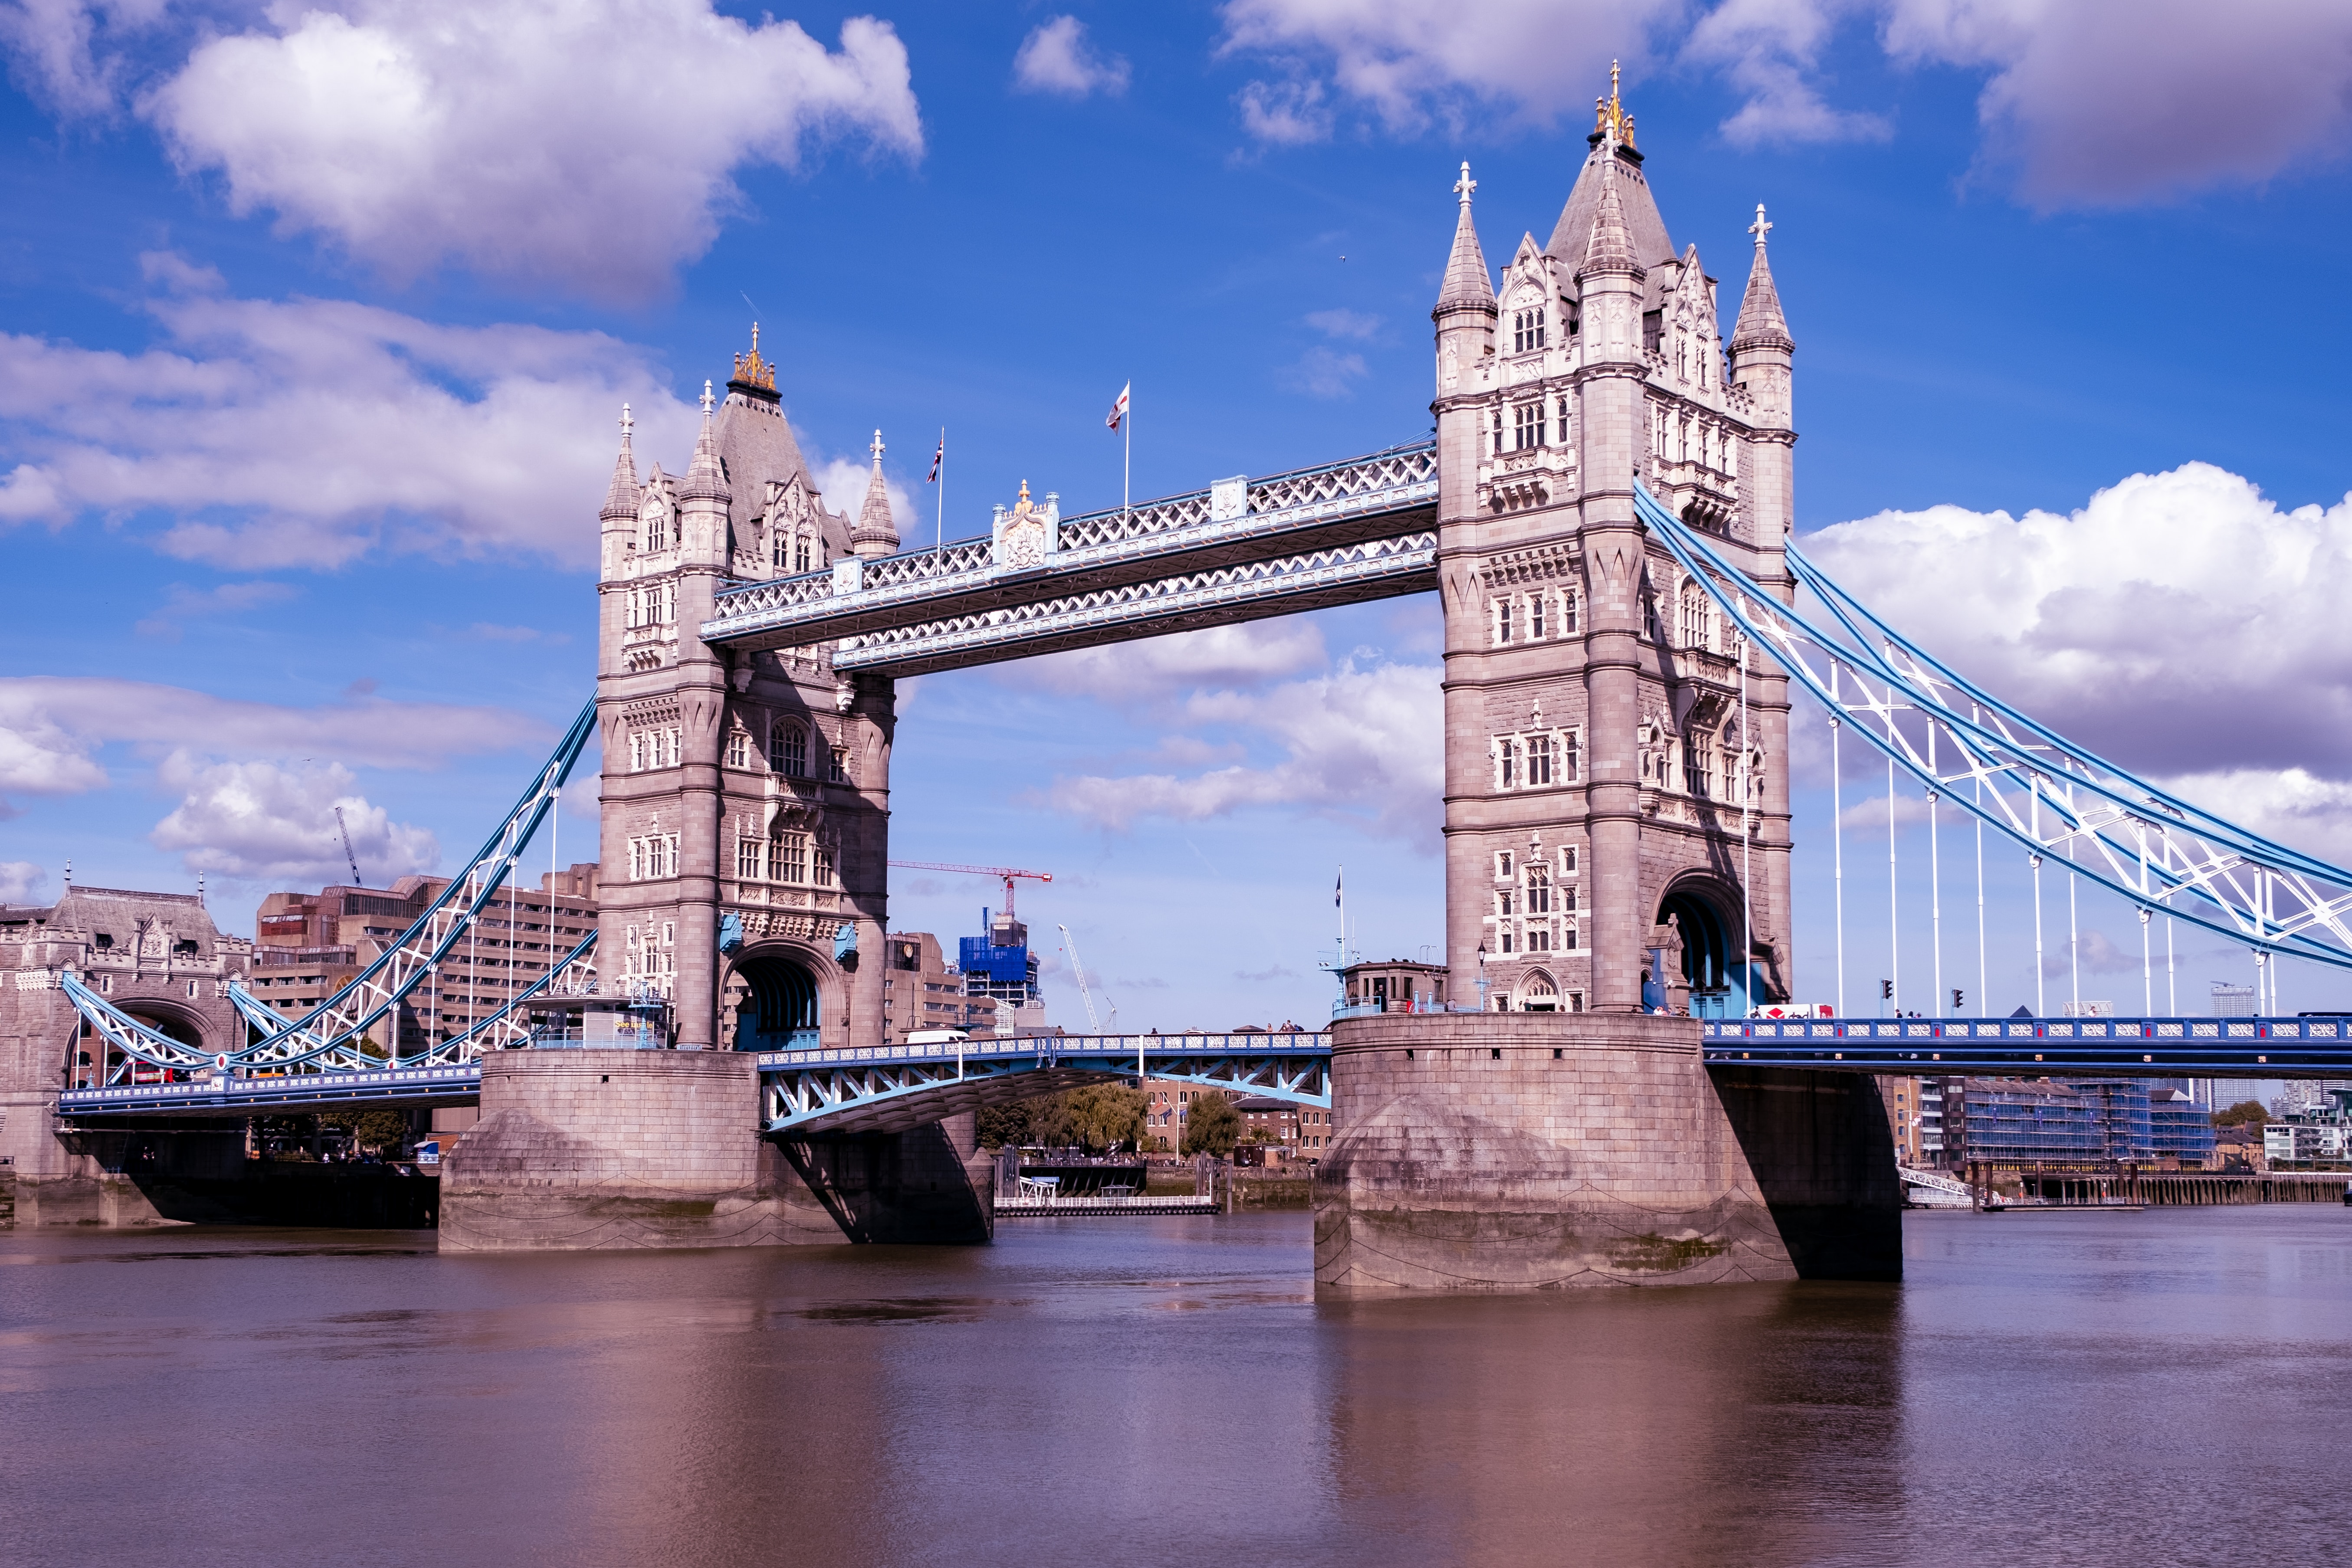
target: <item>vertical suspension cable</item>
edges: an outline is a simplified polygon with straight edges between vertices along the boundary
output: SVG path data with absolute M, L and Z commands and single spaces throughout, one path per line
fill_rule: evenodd
M 2043 964 L 2043 916 L 2041 885 L 2042 855 L 2037 852 L 2029 854 L 2034 916 L 2034 946 L 2035 1014 L 2037 1017 L 2046 1016 Z M 2031 830 L 2032 839 L 2038 846 L 2041 842 L 2039 774 L 2030 770 L 2028 773 L 2032 805 Z
M 2080 1015 L 2082 999 L 2080 994 L 2080 946 L 2078 924 L 2078 875 L 2070 868 L 2068 882 L 2069 902 L 2069 936 L 2071 999 L 2075 1014 Z
M 1833 877 L 1833 914 L 1836 963 L 1836 1010 L 1838 1017 L 1849 1016 L 1845 975 L 1843 890 L 1843 834 L 1840 771 L 1840 732 L 1843 721 L 1838 692 L 1840 666 L 1833 662 L 1831 668 L 1832 780 Z
M 1927 795 L 1930 845 L 1931 887 L 1931 935 L 1933 990 L 1931 994 L 1930 1016 L 1940 1016 L 1946 1004 L 1941 961 L 1940 880 L 1937 810 L 1938 792 L 1931 787 Z M 1931 718 L 1928 728 L 1928 764 L 1931 776 L 1941 777 L 1936 772 L 1936 739 L 1937 727 Z
M 1972 792 L 1979 811 L 1975 816 L 1976 900 L 1979 968 L 1979 1017 L 1988 1016 L 1988 961 L 1984 862 L 1984 821 L 1981 814 L 1983 780 L 1980 767 L 1973 767 Z M 1972 721 L 1981 721 L 1980 707 L 1971 703 Z
M 1744 1016 L 1754 1016 L 1752 918 L 1752 805 L 1759 770 L 1752 764 L 1759 752 L 1752 737 L 1748 705 L 1748 663 L 1750 645 L 1743 634 L 1739 642 L 1739 720 L 1742 752 L 1742 855 L 1741 865 L 1742 922 L 1741 980 Z
M 2166 926 L 2168 969 L 2168 1015 L 2174 1017 L 2180 1016 L 2177 995 L 2177 973 L 2174 952 L 2173 922 L 2168 907 Z
M 2152 990 L 2152 968 L 2149 928 L 2152 912 L 2147 903 L 2150 878 L 2146 822 L 2137 825 L 2140 866 L 2141 899 L 2137 912 L 2142 934 L 2144 993 L 2143 1017 L 2153 1013 Z
M 1888 933 L 1890 948 L 1890 976 L 1887 988 L 1894 1016 L 1902 1016 L 1899 973 L 1899 903 L 1897 876 L 1895 762 L 1890 754 L 1887 763 L 1888 858 L 1890 911 Z

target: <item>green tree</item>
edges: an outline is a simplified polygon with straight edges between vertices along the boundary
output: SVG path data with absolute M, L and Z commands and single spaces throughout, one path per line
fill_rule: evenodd
M 2269 1111 L 2260 1101 L 2244 1100 L 2212 1114 L 2211 1122 L 2216 1128 L 2243 1125 L 2261 1126 L 2272 1120 Z
M 362 1110 L 341 1110 L 323 1112 L 320 1119 L 322 1124 L 348 1131 L 355 1147 L 380 1151 L 396 1150 L 405 1142 L 409 1135 L 407 1118 L 399 1111 L 380 1108 Z
M 983 1147 L 1022 1146 L 1079 1147 L 1090 1153 L 1106 1153 L 1119 1146 L 1138 1147 L 1147 1129 L 1147 1100 L 1142 1091 L 1122 1084 L 1107 1083 L 1089 1085 L 1003 1106 L 985 1108 L 978 1113 L 978 1135 Z
M 1181 1150 L 1185 1156 L 1202 1152 L 1220 1158 L 1230 1156 L 1241 1134 L 1242 1120 L 1227 1097 L 1216 1091 L 1204 1091 L 1195 1096 L 1187 1113 Z
M 1037 1108 L 1041 1102 L 1038 1098 L 1012 1103 L 983 1107 L 977 1113 L 977 1133 L 981 1145 L 988 1148 L 1020 1147 L 1039 1142 L 1034 1135 Z

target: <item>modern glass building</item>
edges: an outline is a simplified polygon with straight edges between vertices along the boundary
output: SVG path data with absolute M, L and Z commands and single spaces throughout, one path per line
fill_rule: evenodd
M 2215 1137 L 2206 1112 L 2185 1094 L 2140 1080 L 2111 1079 L 2040 1079 L 1956 1078 L 1945 1079 L 1942 1131 L 1946 1164 L 1957 1169 L 1970 1160 L 2010 1163 L 2149 1163 L 2168 1158 L 2200 1165 L 2211 1158 Z

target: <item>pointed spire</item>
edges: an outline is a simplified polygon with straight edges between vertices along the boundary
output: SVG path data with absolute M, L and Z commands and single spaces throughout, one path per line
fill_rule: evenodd
M 888 554 L 898 550 L 900 542 L 882 468 L 882 454 L 887 449 L 879 430 L 876 429 L 870 448 L 873 461 L 867 490 L 851 534 L 852 550 L 861 555 Z
M 1435 310 L 1442 311 L 1458 308 L 1494 308 L 1496 297 L 1473 219 L 1472 195 L 1477 187 L 1465 160 L 1454 188 L 1460 199 L 1456 231 Z
M 1794 350 L 1769 263 L 1766 239 L 1774 226 L 1766 219 L 1764 205 L 1759 203 L 1749 232 L 1755 236 L 1755 255 L 1751 272 L 1729 347 L 1734 353 L 1747 348 L 1767 347 Z
M 707 379 L 701 397 L 702 421 L 692 461 L 677 493 L 681 500 L 703 499 L 731 500 L 731 492 L 719 454 L 714 432 L 712 384 Z
M 635 518 L 641 494 L 635 467 L 632 442 L 634 422 L 630 406 L 625 403 L 620 418 L 621 442 L 606 499 L 600 511 L 600 520 L 606 521 Z
M 1616 142 L 1604 136 L 1598 153 L 1602 164 L 1601 194 L 1588 238 L 1584 258 L 1575 273 L 1579 279 L 1597 274 L 1622 274 L 1639 278 L 1644 274 L 1625 220 L 1623 205 L 1618 191 Z

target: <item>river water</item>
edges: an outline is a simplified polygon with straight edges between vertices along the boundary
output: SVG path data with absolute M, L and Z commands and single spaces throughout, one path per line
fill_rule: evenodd
M 994 1247 L 442 1258 L 427 1234 L 219 1230 L 0 1237 L 0 1561 L 15 1563 L 828 1563 L 1068 1564 L 2282 1563 L 2342 1562 L 2352 1550 L 2352 1210 L 2295 1207 L 1908 1216 L 1905 1284 L 1770 1286 L 1334 1303 L 1312 1298 L 1307 1217 L 1005 1222 Z

